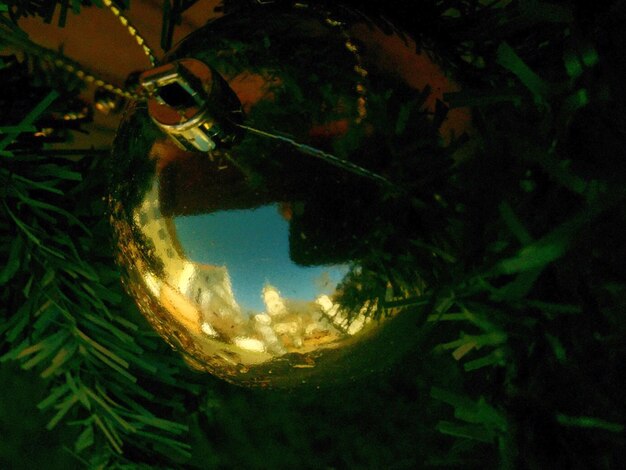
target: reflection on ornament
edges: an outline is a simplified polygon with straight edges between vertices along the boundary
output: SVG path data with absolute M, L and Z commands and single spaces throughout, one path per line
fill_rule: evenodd
M 417 325 L 411 308 L 400 309 L 403 299 L 419 297 L 427 281 L 416 274 L 413 238 L 418 234 L 415 181 L 419 180 L 419 142 L 426 142 L 429 153 L 465 130 L 469 122 L 460 115 L 439 129 L 432 122 L 437 97 L 456 87 L 425 54 L 416 54 L 413 43 L 396 35 L 387 35 L 362 16 L 339 8 L 335 14 L 299 3 L 294 7 L 256 7 L 214 21 L 185 39 L 161 66 L 144 73 L 140 79 L 149 101 L 131 103 L 115 140 L 111 202 L 112 220 L 117 235 L 120 263 L 126 270 L 126 285 L 149 321 L 196 368 L 242 385 L 283 386 L 347 379 L 390 365 L 410 347 Z M 422 92 L 429 85 L 433 94 Z

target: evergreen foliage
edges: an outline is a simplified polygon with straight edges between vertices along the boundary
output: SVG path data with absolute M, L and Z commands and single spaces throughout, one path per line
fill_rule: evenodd
M 414 468 L 426 465 L 447 468 L 617 468 L 626 446 L 624 431 L 626 416 L 622 387 L 626 380 L 626 263 L 626 231 L 625 78 L 626 2 L 615 0 L 603 6 L 573 2 L 446 0 L 424 2 L 422 15 L 408 13 L 414 2 L 399 0 L 377 7 L 391 21 L 415 36 L 427 38 L 464 86 L 462 91 L 446 97 L 451 107 L 472 107 L 476 134 L 454 151 L 457 163 L 431 204 L 440 210 L 439 232 L 416 242 L 435 258 L 442 282 L 414 302 L 422 311 L 424 337 L 392 373 L 349 386 L 289 393 L 240 390 L 191 372 L 144 323 L 122 290 L 110 250 L 110 230 L 106 213 L 106 156 L 89 150 L 66 153 L 19 142 L 69 91 L 51 79 L 51 70 L 41 67 L 42 83 L 23 85 L 35 101 L 21 113 L 3 116 L 0 137 L 0 362 L 38 373 L 47 392 L 37 406 L 46 415 L 48 429 L 64 427 L 65 447 L 88 468 Z M 2 4 L 11 15 L 37 14 L 50 20 L 55 7 L 78 9 L 82 2 L 27 1 Z M 163 46 L 176 20 L 171 7 L 180 13 L 192 3 L 166 1 Z M 1 39 L 23 34 L 3 15 Z M 224 0 L 227 12 L 246 7 L 247 1 Z M 1 433 L 12 433 L 16 425 L 0 422 Z M 344 2 L 356 8 L 360 1 Z

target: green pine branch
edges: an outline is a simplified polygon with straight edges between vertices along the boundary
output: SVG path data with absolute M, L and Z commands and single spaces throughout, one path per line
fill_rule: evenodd
M 185 441 L 186 425 L 162 417 L 176 415 L 174 403 L 167 405 L 169 413 L 157 415 L 150 411 L 153 395 L 143 387 L 146 378 L 177 388 L 185 387 L 185 393 L 193 392 L 194 386 L 180 377 L 180 365 L 159 347 L 156 335 L 141 333 L 139 328 L 145 328 L 134 310 L 121 308 L 127 301 L 120 287 L 118 270 L 111 265 L 109 230 L 103 216 L 106 212 L 104 187 L 99 176 L 106 167 L 106 158 L 86 155 L 79 161 L 54 157 L 18 156 L 4 149 L 0 178 L 3 193 L 0 218 L 4 223 L 0 250 L 6 262 L 0 273 L 0 282 L 3 287 L 1 314 L 4 319 L 0 328 L 2 337 L 0 362 L 18 361 L 24 370 L 36 370 L 47 382 L 52 393 L 37 406 L 51 416 L 47 428 L 52 429 L 62 422 L 72 422 L 81 429 L 74 447 L 78 454 L 103 439 L 111 451 L 120 454 L 128 443 L 139 448 L 152 449 L 152 443 L 161 443 L 160 453 L 174 452 L 184 457 L 189 455 L 189 446 Z M 58 95 L 53 91 L 16 127 L 10 129 L 2 145 L 34 121 Z

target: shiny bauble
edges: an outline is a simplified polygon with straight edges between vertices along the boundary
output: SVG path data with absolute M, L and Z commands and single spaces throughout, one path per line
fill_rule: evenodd
M 438 178 L 431 170 L 446 165 L 444 147 L 453 134 L 460 135 L 469 125 L 464 112 L 442 113 L 442 94 L 456 87 L 436 63 L 407 36 L 352 11 L 336 7 L 332 11 L 299 3 L 280 7 L 258 5 L 215 20 L 186 38 L 155 70 L 146 72 L 140 80 L 148 98 L 129 105 L 115 140 L 112 163 L 111 212 L 117 239 L 119 264 L 125 269 L 125 284 L 149 322 L 194 367 L 236 384 L 272 387 L 331 383 L 389 367 L 413 345 L 419 325 L 413 306 L 430 281 L 422 275 L 425 261 L 436 255 L 412 242 L 428 229 L 429 216 L 422 213 L 438 206 L 429 185 Z

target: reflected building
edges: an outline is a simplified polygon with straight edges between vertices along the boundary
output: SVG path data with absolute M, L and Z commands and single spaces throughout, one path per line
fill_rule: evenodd
M 276 287 L 266 283 L 257 293 L 264 306 L 263 311 L 245 310 L 237 303 L 227 267 L 190 261 L 179 241 L 172 220 L 161 213 L 159 203 L 159 185 L 155 182 L 133 214 L 133 221 L 145 239 L 151 241 L 151 256 L 163 262 L 161 275 L 156 276 L 152 270 L 139 269 L 144 272 L 143 281 L 147 289 L 161 304 L 167 314 L 187 332 L 192 335 L 204 354 L 218 354 L 232 360 L 235 353 L 247 352 L 259 354 L 255 362 L 290 353 L 304 354 L 318 349 L 322 346 L 332 347 L 332 343 L 344 336 L 356 334 L 370 319 L 362 312 L 353 319 L 325 294 L 319 296 L 315 299 L 284 298 Z M 230 348 L 224 349 L 224 344 L 230 344 Z

